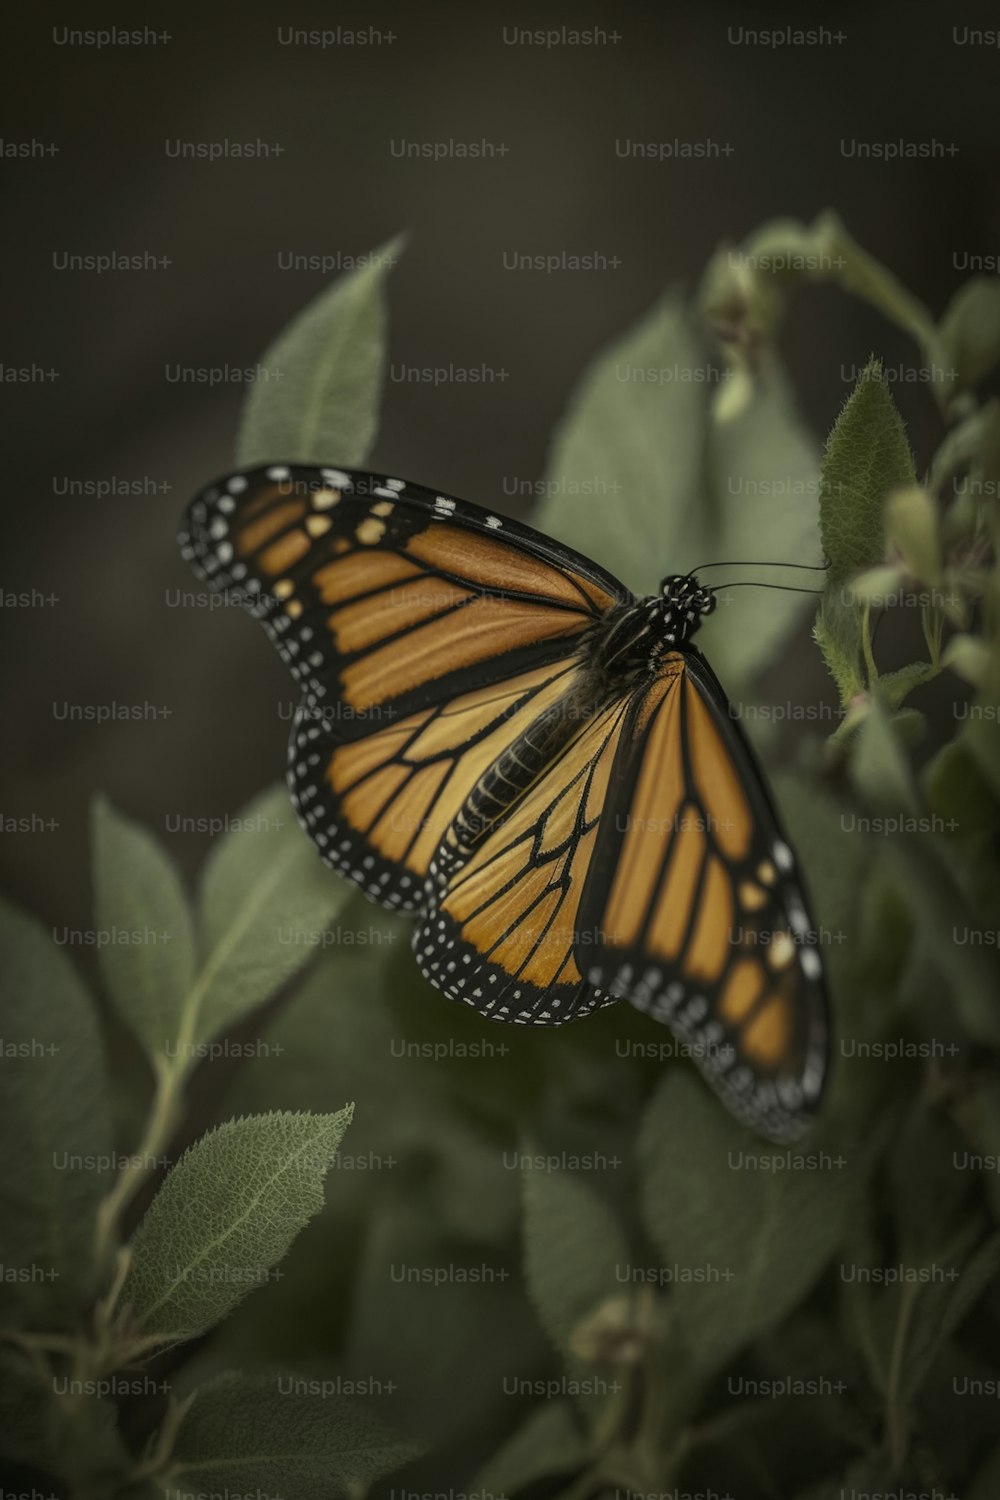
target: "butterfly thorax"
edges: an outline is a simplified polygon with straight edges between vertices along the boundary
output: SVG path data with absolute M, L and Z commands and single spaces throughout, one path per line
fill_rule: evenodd
M 446 848 L 438 859 L 443 873 L 451 862 L 467 856 L 483 840 L 587 721 L 613 698 L 635 687 L 657 671 L 664 657 L 688 641 L 715 604 L 714 595 L 701 587 L 693 576 L 673 576 L 663 581 L 660 594 L 617 606 L 584 639 L 580 652 L 586 668 L 571 689 L 512 743 L 479 780 L 453 825 Z
M 705 616 L 713 610 L 716 602 L 714 593 L 702 587 L 693 575 L 673 575 L 664 580 L 659 594 L 621 605 L 603 620 L 587 640 L 588 663 L 595 678 L 606 677 L 609 689 L 621 690 L 624 684 L 637 683 L 656 671 L 666 654 L 681 647 L 693 637 Z

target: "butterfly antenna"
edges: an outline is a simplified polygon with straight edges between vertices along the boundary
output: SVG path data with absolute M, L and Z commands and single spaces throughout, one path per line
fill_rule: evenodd
M 753 587 L 800 593 L 817 596 L 821 596 L 825 591 L 821 589 L 813 589 L 755 581 L 740 581 L 716 586 L 706 586 L 709 592 L 713 594 L 721 593 L 730 588 L 737 587 Z
M 778 567 L 798 570 L 826 572 L 831 565 L 827 558 L 822 565 L 808 565 L 785 562 L 774 562 L 737 560 L 704 564 L 690 570 L 692 574 L 698 574 L 709 569 L 733 566 L 758 567 Z

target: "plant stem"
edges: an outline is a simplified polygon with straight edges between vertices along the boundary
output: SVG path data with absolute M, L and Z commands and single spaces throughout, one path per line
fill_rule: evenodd
M 177 1123 L 180 1099 L 188 1071 L 182 1063 L 164 1061 L 157 1062 L 154 1100 L 142 1140 L 121 1171 L 114 1185 L 98 1207 L 95 1229 L 95 1261 L 99 1275 L 103 1275 L 116 1246 L 120 1221 L 127 1207 L 150 1174 L 157 1158 L 166 1147 Z
M 919 1283 L 907 1283 L 901 1293 L 899 1315 L 896 1324 L 890 1360 L 887 1389 L 887 1430 L 893 1474 L 897 1474 L 904 1460 L 907 1434 L 907 1414 L 903 1403 L 901 1390 L 904 1358 L 908 1333 L 919 1292 Z
M 868 689 L 872 688 L 878 679 L 878 670 L 873 657 L 870 627 L 870 603 L 866 600 L 864 606 L 862 625 L 862 647 L 868 678 Z

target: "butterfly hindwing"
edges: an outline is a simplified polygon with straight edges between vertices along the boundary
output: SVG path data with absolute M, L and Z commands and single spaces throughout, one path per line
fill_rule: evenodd
M 431 867 L 432 910 L 414 937 L 414 949 L 422 969 L 439 988 L 493 1018 L 524 1024 L 559 1025 L 612 1001 L 614 997 L 585 979 L 577 954 L 588 938 L 580 926 L 579 908 L 610 779 L 618 739 L 629 705 L 618 697 L 581 723 L 568 722 L 568 743 L 497 825 L 489 829 L 462 858 L 448 862 L 448 842 Z
M 375 728 L 362 739 L 340 741 L 331 730 L 325 703 L 306 697 L 300 706 L 289 744 L 288 778 L 293 802 L 301 820 L 327 862 L 383 905 L 417 912 L 426 906 L 424 885 L 432 857 L 479 780 L 509 744 L 567 691 L 580 672 L 572 657 L 518 675 L 504 683 L 473 690 Z
M 588 980 L 668 1023 L 734 1112 L 777 1140 L 794 1138 L 817 1105 L 822 1085 L 827 1037 L 826 1002 L 820 963 L 802 882 L 753 761 L 717 683 L 700 654 L 691 647 L 668 656 L 659 675 L 633 703 L 619 745 L 610 790 L 581 909 L 582 923 L 600 933 L 586 970 Z

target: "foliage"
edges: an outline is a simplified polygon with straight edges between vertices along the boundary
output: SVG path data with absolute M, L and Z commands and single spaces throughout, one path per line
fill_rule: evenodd
M 722 556 L 828 564 L 808 682 L 768 716 L 798 721 L 774 785 L 809 878 L 833 990 L 836 1056 L 830 1093 L 810 1138 L 787 1151 L 760 1144 L 709 1096 L 666 1031 L 623 1004 L 562 1032 L 491 1026 L 426 986 L 406 950 L 407 924 L 370 906 L 321 867 L 279 787 L 252 804 L 213 847 L 194 903 L 158 842 L 101 799 L 94 807 L 95 932 L 105 1004 L 100 1013 L 68 959 L 30 917 L 3 909 L 5 1141 L 0 1186 L 5 1231 L 0 1393 L 6 1454 L 24 1481 L 90 1500 L 225 1490 L 291 1496 L 381 1495 L 391 1486 L 581 1500 L 607 1492 L 700 1492 L 809 1500 L 852 1490 L 995 1494 L 1000 1162 L 1000 574 L 997 570 L 1000 408 L 975 390 L 1000 355 L 996 289 L 977 280 L 958 291 L 940 323 L 828 213 L 809 226 L 779 220 L 713 257 L 693 302 L 670 293 L 588 369 L 557 433 L 539 523 L 646 589 L 662 574 Z M 384 255 L 328 291 L 279 338 L 268 358 L 288 368 L 280 403 L 258 386 L 243 415 L 241 458 L 362 461 L 375 429 L 384 350 Z M 913 337 L 931 398 L 919 446 L 939 445 L 923 476 L 876 359 L 837 415 L 822 458 L 803 428 L 773 343 L 795 285 L 826 278 Z M 738 707 L 805 624 L 806 596 L 757 590 L 730 597 L 705 643 Z M 874 628 L 885 615 L 901 623 L 902 660 L 885 661 Z M 146 1119 L 132 1136 L 125 1104 L 145 1068 Z

